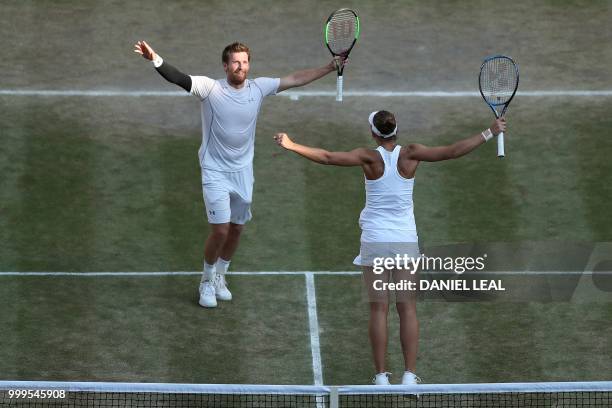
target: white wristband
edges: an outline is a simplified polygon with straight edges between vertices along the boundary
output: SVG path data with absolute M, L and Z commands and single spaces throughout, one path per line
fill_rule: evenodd
M 490 129 L 486 129 L 485 131 L 481 132 L 482 137 L 484 138 L 485 142 L 489 141 L 492 137 L 493 139 L 493 134 Z
M 157 54 L 155 54 L 155 56 L 152 61 L 155 68 L 156 68 L 160 67 L 163 63 L 163 58 Z

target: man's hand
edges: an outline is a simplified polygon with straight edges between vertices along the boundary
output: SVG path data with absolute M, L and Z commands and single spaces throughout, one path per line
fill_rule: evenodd
M 506 121 L 504 117 L 495 120 L 491 126 L 490 127 L 491 132 L 496 136 L 500 133 L 506 131 Z
M 146 59 L 148 60 L 152 60 L 155 58 L 156 54 L 154 50 L 144 41 L 138 41 L 135 45 L 135 47 L 134 52 L 135 52 L 141 55 Z
M 281 92 L 291 88 L 303 86 L 328 74 L 336 69 L 336 64 L 341 64 L 341 66 L 345 65 L 348 60 L 344 57 L 335 57 L 331 62 L 318 68 L 308 69 L 295 72 L 287 76 L 280 78 L 280 83 L 277 92 Z
M 275 142 L 280 146 L 288 150 L 292 150 L 291 149 L 294 144 L 294 143 L 289 137 L 286 133 L 277 133 L 274 137 Z
M 347 57 L 339 56 L 335 56 L 332 60 L 327 66 L 330 71 L 332 71 L 342 67 L 347 64 L 348 64 L 348 59 Z

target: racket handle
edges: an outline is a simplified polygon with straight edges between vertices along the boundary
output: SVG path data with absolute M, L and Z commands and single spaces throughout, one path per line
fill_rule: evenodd
M 337 78 L 337 90 L 336 101 L 337 101 L 341 102 L 343 99 L 343 76 L 341 75 L 340 74 Z
M 498 151 L 497 155 L 500 159 L 501 158 L 505 157 L 504 142 L 504 133 L 502 132 L 498 134 L 497 139 L 497 149 Z

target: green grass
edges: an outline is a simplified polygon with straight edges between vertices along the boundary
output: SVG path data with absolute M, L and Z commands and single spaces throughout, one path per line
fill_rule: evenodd
M 17 98 L 9 107 L 3 125 L 6 141 L 1 159 L 4 174 L 2 234 L 6 244 L 0 250 L 1 270 L 127 271 L 132 270 L 199 270 L 206 229 L 196 151 L 199 144 L 199 123 L 189 120 L 198 104 L 188 98 L 120 99 L 78 98 L 67 100 Z M 605 208 L 612 195 L 605 176 L 610 169 L 606 157 L 612 143 L 605 135 L 610 121 L 575 119 L 605 117 L 610 107 L 608 100 L 561 102 L 543 107 L 540 100 L 523 99 L 509 118 L 507 157 L 503 162 L 495 157 L 495 144 L 488 144 L 466 157 L 449 163 L 421 163 L 416 178 L 414 198 L 420 238 L 424 247 L 455 242 L 538 241 L 606 241 L 612 238 L 612 225 Z M 240 270 L 351 270 L 359 239 L 358 218 L 365 198 L 360 170 L 320 166 L 280 150 L 270 139 L 275 131 L 286 130 L 301 142 L 334 150 L 347 150 L 359 146 L 373 146 L 366 133 L 364 101 L 348 99 L 340 112 L 329 99 L 310 99 L 294 102 L 278 97 L 268 101 L 259 123 L 255 165 L 254 219 L 247 228 L 233 267 Z M 410 100 L 407 105 L 391 98 L 384 104 L 399 115 L 401 144 L 412 141 L 433 145 L 448 143 L 481 130 L 491 121 L 479 100 L 467 100 L 459 106 L 452 101 Z M 163 103 L 170 104 L 178 119 L 170 124 L 159 117 L 149 124 L 143 117 Z M 537 120 L 551 110 L 563 110 L 566 121 L 550 123 Z M 321 120 L 321 111 L 329 107 L 341 125 Z M 287 104 L 303 112 L 296 118 L 286 110 Z M 425 111 L 432 120 L 429 124 L 420 121 Z M 35 124 L 27 120 L 32 114 L 41 120 Z
M 604 322 L 611 317 L 608 303 L 595 304 L 518 302 L 500 303 L 471 303 L 436 301 L 428 301 L 417 304 L 421 329 L 417 373 L 428 383 L 444 383 L 605 380 L 610 378 L 610 359 L 605 351 L 610 345 L 610 334 Z M 333 384 L 364 383 L 374 371 L 367 335 L 368 305 L 362 294 L 361 282 L 358 277 L 317 277 L 317 291 L 325 383 Z M 395 373 L 394 378 L 397 382 L 404 370 L 399 340 L 399 322 L 394 307 L 389 308 L 389 334 L 388 371 Z
M 200 270 L 203 243 L 208 230 L 204 217 L 197 155 L 200 133 L 196 103 L 189 98 L 42 98 L 3 98 L 7 114 L 2 124 L 6 137 L 0 161 L 3 170 L 0 269 L 20 271 L 139 271 Z M 3 378 L 139 381 L 311 383 L 312 376 L 303 278 L 240 277 L 233 280 L 236 301 L 210 313 L 196 306 L 196 279 L 152 278 L 140 279 L 2 278 L 3 311 L 0 324 L 10 335 L 3 338 Z M 611 141 L 606 136 L 608 100 L 545 101 L 524 98 L 511 113 L 506 160 L 497 160 L 493 143 L 456 162 L 421 165 L 416 176 L 415 197 L 417 223 L 423 249 L 456 242 L 474 243 L 552 241 L 552 248 L 570 255 L 571 242 L 610 241 L 612 228 L 605 207 L 612 195 L 605 178 Z M 271 141 L 274 131 L 286 130 L 298 141 L 340 151 L 370 145 L 365 118 L 372 105 L 363 99 L 348 98 L 341 108 L 326 97 L 293 101 L 278 97 L 266 102 L 260 119 L 256 144 L 254 214 L 232 265 L 232 270 L 350 270 L 360 242 L 357 220 L 365 198 L 360 170 L 319 166 L 278 149 Z M 592 380 L 610 378 L 610 360 L 600 357 L 610 345 L 606 322 L 610 319 L 608 304 L 426 303 L 419 305 L 422 333 L 418 372 L 429 382 Z M 373 372 L 366 334 L 367 308 L 360 298 L 359 279 L 344 277 L 319 277 L 317 285 L 324 376 L 327 383 L 364 383 Z M 398 114 L 401 143 L 443 144 L 480 131 L 492 120 L 479 100 L 385 100 L 384 106 Z M 396 319 L 391 312 L 389 366 L 394 373 L 402 372 Z M 546 261 L 536 267 L 584 267 L 586 252 L 558 264 Z M 518 255 L 510 244 L 509 251 L 494 252 L 493 266 L 509 261 Z M 563 121 L 540 121 L 549 111 L 563 112 Z M 169 105 L 167 116 L 150 116 Z M 534 254 L 518 257 L 529 265 Z M 329 110 L 336 121 L 323 119 Z
M 114 381 L 212 383 L 311 383 L 312 377 L 304 279 L 289 277 L 243 277 L 231 279 L 235 300 L 212 310 L 203 310 L 197 303 L 197 277 L 103 278 L 46 277 L 10 278 L 3 277 L 0 289 L 0 323 L 4 333 L 0 350 L 0 370 L 2 379 Z M 283 305 L 283 312 L 279 315 L 278 305 Z
M 87 277 L 3 277 L 0 288 L 1 324 L 8 336 L 3 337 L 0 352 L 2 379 L 228 383 L 311 383 L 312 375 L 304 277 L 234 276 L 230 280 L 235 299 L 230 303 L 221 303 L 218 309 L 204 311 L 196 303 L 197 277 Z M 612 317 L 607 303 L 472 303 L 429 301 L 418 304 L 421 333 L 418 372 L 428 383 L 606 380 L 610 375 L 610 359 L 606 352 L 610 345 L 610 331 L 604 323 Z M 356 276 L 319 276 L 316 280 L 324 381 L 328 384 L 366 383 L 373 372 L 367 336 L 367 304 L 362 297 L 361 280 Z M 397 374 L 403 371 L 396 313 L 391 307 L 388 369 Z
M 198 105 L 193 98 L 2 97 L 0 124 L 0 271 L 145 271 L 200 270 L 207 230 L 197 158 L 201 132 Z M 261 383 L 311 383 L 312 375 L 303 277 L 257 277 L 232 278 L 235 301 L 210 312 L 196 304 L 197 278 L 0 278 L 0 378 L 14 379 Z M 490 258 L 491 265 L 581 269 L 593 242 L 612 241 L 610 136 L 611 98 L 518 98 L 509 107 L 506 160 L 496 159 L 494 142 L 455 162 L 419 165 L 414 196 L 421 247 L 427 251 L 446 244 L 504 243 Z M 2 59 L 3 89 L 70 89 L 173 90 L 130 48 L 137 39 L 145 39 L 169 61 L 188 73 L 221 77 L 220 53 L 224 45 L 236 40 L 248 42 L 253 52 L 251 76 L 279 76 L 329 61 L 322 40 L 323 21 L 338 4 L 308 1 L 290 6 L 271 0 L 245 2 L 238 13 L 234 4 L 220 1 L 146 2 L 66 2 L 27 1 L 3 5 L 0 34 L 7 45 Z M 450 99 L 347 97 L 341 105 L 330 98 L 304 98 L 297 101 L 275 96 L 264 103 L 257 127 L 253 215 L 232 264 L 232 270 L 350 270 L 359 245 L 358 218 L 365 198 L 361 170 L 319 166 L 280 150 L 271 141 L 273 133 L 285 130 L 299 142 L 336 150 L 373 145 L 367 129 L 366 115 L 374 109 L 392 110 L 399 120 L 399 143 L 446 144 L 481 131 L 491 123 L 491 114 L 479 98 Z M 609 89 L 612 52 L 599 44 L 608 37 L 612 10 L 608 2 L 567 1 L 515 2 L 491 7 L 480 0 L 431 2 L 393 1 L 384 3 L 349 1 L 344 6 L 358 9 L 363 29 L 345 73 L 345 90 L 475 90 L 479 60 L 492 53 L 507 53 L 519 61 L 522 89 Z M 549 295 L 530 303 L 453 303 L 425 302 L 419 305 L 422 333 L 419 373 L 427 382 L 573 380 L 611 379 L 609 303 L 584 303 L 590 291 L 581 292 L 581 302 L 544 303 L 554 298 L 554 286 Z M 325 383 L 367 383 L 373 372 L 366 334 L 367 306 L 360 297 L 360 279 L 335 277 L 316 277 Z M 402 371 L 395 316 L 392 311 L 389 368 L 397 374 Z M 335 78 L 332 74 L 306 89 L 334 90 Z M 554 254 L 533 243 L 547 242 L 564 257 L 554 260 Z M 538 257 L 515 249 L 538 248 Z

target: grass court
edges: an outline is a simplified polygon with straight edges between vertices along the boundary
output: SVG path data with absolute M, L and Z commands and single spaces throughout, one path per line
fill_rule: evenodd
M 133 96 L 133 91 L 181 91 L 163 80 L 132 48 L 135 41 L 145 39 L 168 61 L 187 73 L 222 78 L 221 49 L 233 40 L 245 41 L 253 50 L 251 76 L 282 76 L 296 70 L 324 64 L 330 59 L 322 43 L 323 22 L 329 13 L 340 6 L 355 8 L 361 16 L 362 34 L 345 71 L 345 91 L 477 91 L 477 73 L 484 56 L 504 52 L 517 60 L 522 74 L 519 92 L 509 109 L 505 161 L 497 160 L 493 142 L 456 161 L 420 165 L 415 180 L 415 213 L 422 249 L 458 243 L 505 243 L 509 260 L 513 243 L 555 241 L 560 247 L 611 241 L 612 96 L 526 96 L 520 91 L 610 91 L 612 52 L 602 44 L 611 38 L 612 1 L 522 1 L 492 6 L 481 1 L 423 3 L 415 1 L 364 2 L 309 1 L 289 4 L 267 0 L 233 5 L 218 1 L 153 2 L 2 2 L 0 33 L 3 43 L 0 130 L 0 272 L 159 272 L 200 270 L 207 232 L 197 155 L 201 139 L 199 103 L 188 95 Z M 309 319 L 308 274 L 270 275 L 253 273 L 228 277 L 235 300 L 209 311 L 197 306 L 198 276 L 50 276 L 0 275 L 0 379 L 153 382 L 313 384 L 312 333 L 319 334 L 323 384 L 360 384 L 369 382 L 374 373 L 367 336 L 367 305 L 362 298 L 358 275 L 310 275 L 315 287 L 318 330 Z M 492 122 L 492 114 L 479 96 L 446 97 L 347 95 L 341 105 L 331 96 L 303 96 L 296 100 L 280 94 L 265 101 L 256 127 L 254 211 L 230 270 L 235 271 L 355 271 L 352 261 L 359 248 L 358 216 L 365 199 L 361 169 L 318 166 L 281 150 L 272 142 L 273 133 L 284 130 L 298 142 L 336 151 L 371 145 L 366 116 L 373 110 L 385 109 L 397 114 L 400 143 L 446 144 L 481 131 Z M 609 380 L 612 376 L 612 310 L 609 302 L 438 302 L 419 303 L 421 334 L 418 374 L 427 383 Z M 396 382 L 403 372 L 396 316 L 391 309 L 389 365 Z M 37 91 L 114 91 L 114 96 L 44 95 Z M 334 74 L 298 91 L 335 91 Z

